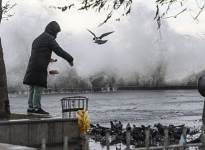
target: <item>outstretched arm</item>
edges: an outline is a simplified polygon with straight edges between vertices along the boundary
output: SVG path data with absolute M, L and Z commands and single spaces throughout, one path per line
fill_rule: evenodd
M 73 66 L 73 60 L 74 60 L 72 56 L 62 49 L 56 41 L 57 40 L 53 40 L 49 43 L 49 47 L 53 50 L 54 53 L 60 57 L 61 57 L 67 61 L 69 62 L 70 66 Z

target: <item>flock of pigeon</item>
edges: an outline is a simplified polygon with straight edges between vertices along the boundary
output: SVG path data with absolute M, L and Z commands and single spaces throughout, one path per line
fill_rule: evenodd
M 111 121 L 110 123 L 110 127 L 105 127 L 98 124 L 95 125 L 91 124 L 91 129 L 86 133 L 89 135 L 90 139 L 94 140 L 95 142 L 99 142 L 102 146 L 106 146 L 106 132 L 109 131 L 110 137 L 110 141 L 109 145 L 112 146 L 116 146 L 116 150 L 117 149 L 117 145 L 126 145 L 126 132 L 129 131 L 131 136 L 130 141 L 130 145 L 134 146 L 135 148 L 144 147 L 145 147 L 145 140 L 146 136 L 145 133 L 146 129 L 149 129 L 150 133 L 149 140 L 150 141 L 149 146 L 160 146 L 164 145 L 164 141 L 165 137 L 164 130 L 165 128 L 168 129 L 169 144 L 172 145 L 179 144 L 181 140 L 186 140 L 182 138 L 183 133 L 183 129 L 186 128 L 186 138 L 187 136 L 186 143 L 200 143 L 201 139 L 201 130 L 199 129 L 187 127 L 184 124 L 180 125 L 172 125 L 172 124 L 164 126 L 163 125 L 159 123 L 152 126 L 148 125 L 148 126 L 143 125 L 139 126 L 133 125 L 131 126 L 129 123 L 124 127 L 121 121 Z M 81 138 L 81 140 L 83 139 L 85 138 Z

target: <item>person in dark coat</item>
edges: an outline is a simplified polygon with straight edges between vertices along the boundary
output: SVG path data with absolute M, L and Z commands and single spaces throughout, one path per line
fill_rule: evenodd
M 28 106 L 27 113 L 47 115 L 50 114 L 41 108 L 41 99 L 43 92 L 44 88 L 47 88 L 47 79 L 48 71 L 47 69 L 50 62 L 54 62 L 55 60 L 51 58 L 52 52 L 53 52 L 60 57 L 61 57 L 67 61 L 72 68 L 73 64 L 73 57 L 61 48 L 55 39 L 56 39 L 57 35 L 61 30 L 59 24 L 55 21 L 51 21 L 46 27 L 44 32 L 33 41 L 32 46 L 31 54 L 26 72 L 26 73 L 23 80 L 23 84 L 29 85 L 28 100 Z M 48 73 L 53 74 L 58 74 L 58 72 L 56 71 L 51 71 Z

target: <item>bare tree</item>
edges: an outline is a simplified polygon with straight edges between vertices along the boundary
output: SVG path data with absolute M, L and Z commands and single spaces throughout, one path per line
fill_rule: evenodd
M 112 16 L 116 9 L 117 10 L 121 8 L 125 10 L 120 14 L 122 15 L 117 18 L 116 17 L 116 21 L 120 21 L 120 17 L 128 15 L 131 12 L 132 0 L 113 0 L 112 2 L 105 0 L 82 0 L 81 5 L 82 6 L 77 6 L 78 8 L 78 10 L 86 10 L 93 9 L 97 12 L 101 12 L 103 10 L 107 10 L 108 12 L 108 14 L 105 20 L 101 23 L 98 25 L 100 26 L 106 23 Z M 71 4 L 67 6 L 58 7 L 52 6 L 54 8 L 61 9 L 63 11 L 69 10 L 70 9 L 76 6 L 74 5 L 76 4 Z
M 156 0 L 156 14 L 154 19 L 156 19 L 158 24 L 158 28 L 160 28 L 161 24 L 161 19 L 176 18 L 180 15 L 185 12 L 188 12 L 193 19 L 194 20 L 198 20 L 199 17 L 201 13 L 204 9 L 205 5 L 205 2 L 201 2 L 201 4 L 200 5 L 198 0 L 195 0 L 196 5 L 198 8 L 199 9 L 195 10 L 194 14 L 192 13 L 194 10 L 192 10 L 192 5 L 193 5 L 191 0 Z M 173 10 L 172 8 L 173 4 L 175 6 L 174 9 L 175 10 L 177 6 L 177 9 L 176 14 L 170 15 L 172 10 Z M 159 12 L 162 8 L 164 11 Z
M 0 116 L 1 118 L 6 116 L 5 105 L 5 101 L 9 102 L 8 97 L 7 83 L 6 74 L 5 65 L 3 57 L 3 50 L 1 44 L 1 36 L 0 38 L 0 68 L 1 72 L 0 77 Z M 1 24 L 2 16 L 2 0 L 0 0 L 0 22 Z
M 8 117 L 10 114 L 10 110 L 8 94 L 7 83 L 6 71 L 3 55 L 3 50 L 1 42 L 1 36 L 0 39 L 0 71 L 1 69 L 0 78 L 0 118 Z M 1 25 L 1 21 L 3 18 L 3 14 L 7 15 L 5 17 L 6 20 L 9 16 L 10 17 L 13 16 L 8 13 L 10 9 L 14 7 L 14 5 L 10 5 L 8 2 L 5 6 L 2 7 L 2 0 L 0 0 L 0 23 Z
M 164 19 L 172 18 L 176 18 L 181 14 L 188 11 L 191 16 L 194 20 L 197 20 L 199 16 L 204 9 L 205 5 L 205 3 L 201 4 L 199 4 L 198 0 L 195 1 L 196 4 L 198 8 L 197 12 L 194 12 L 196 13 L 192 15 L 191 13 L 192 1 L 190 0 L 155 0 L 156 8 L 156 13 L 154 17 L 153 17 L 157 22 L 158 26 L 158 30 L 160 28 L 161 24 L 161 20 Z M 131 13 L 131 8 L 133 1 L 131 0 L 114 0 L 111 2 L 112 1 L 102 0 L 82 0 L 80 8 L 78 5 L 79 10 L 86 10 L 93 9 L 97 11 L 95 12 L 100 12 L 103 10 L 108 10 L 108 14 L 106 18 L 99 26 L 100 26 L 106 23 L 112 16 L 115 11 L 121 8 L 125 9 L 124 10 L 121 15 L 117 18 L 114 20 L 119 21 L 122 16 L 125 16 Z M 72 4 L 68 6 L 58 7 L 53 7 L 59 9 L 61 9 L 63 11 L 65 11 L 75 7 L 75 4 Z M 177 9 L 177 13 L 173 15 L 170 15 L 172 10 L 172 7 L 173 5 L 178 7 Z M 176 10 L 175 7 L 174 10 Z

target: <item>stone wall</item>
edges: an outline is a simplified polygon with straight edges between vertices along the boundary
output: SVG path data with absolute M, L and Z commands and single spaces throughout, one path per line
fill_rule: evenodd
M 64 142 L 64 137 L 68 137 L 68 142 L 73 142 L 71 137 L 78 137 L 79 135 L 78 126 L 78 122 L 77 118 L 46 118 L 42 119 L 33 119 L 31 120 L 27 119 L 23 120 L 19 120 L 1 121 L 0 124 L 0 143 L 4 143 L 29 146 L 40 145 L 42 144 L 42 139 L 46 139 L 46 144 L 60 144 Z

